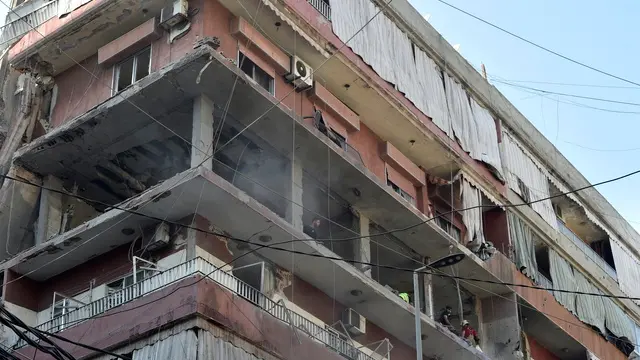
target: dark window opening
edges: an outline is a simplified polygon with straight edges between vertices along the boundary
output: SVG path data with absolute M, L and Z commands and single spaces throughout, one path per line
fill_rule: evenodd
M 616 270 L 610 243 L 608 239 L 604 239 L 599 241 L 596 241 L 590 244 L 591 248 L 614 270 Z
M 531 198 L 529 189 L 520 178 L 517 179 L 518 183 L 518 188 L 520 189 L 521 195 L 521 196 L 526 203 L 527 201 L 527 203 L 531 201 Z
M 550 267 L 549 252 L 549 248 L 543 247 L 545 248 L 540 248 L 536 250 L 535 254 L 538 267 L 538 272 L 545 277 L 551 281 Z
M 435 210 L 436 217 L 435 221 L 438 226 L 459 242 L 461 239 L 461 232 L 449 219 L 450 214 L 444 216 L 443 213 Z
M 415 198 L 401 188 L 390 180 L 387 172 L 387 185 L 390 187 L 397 193 L 405 200 L 415 206 L 416 202 Z
M 413 58 L 414 60 L 414 64 L 416 60 L 416 47 L 414 43 L 411 44 Z
M 272 94 L 275 94 L 274 87 L 274 78 L 269 75 L 269 74 L 259 67 L 252 61 L 242 53 L 240 51 L 238 62 L 241 70 L 257 83 L 259 85 Z
M 150 71 L 151 55 L 151 48 L 147 46 L 147 48 L 128 58 L 116 65 L 114 75 L 114 89 L 113 87 L 114 94 L 119 92 L 136 82 L 149 75 Z

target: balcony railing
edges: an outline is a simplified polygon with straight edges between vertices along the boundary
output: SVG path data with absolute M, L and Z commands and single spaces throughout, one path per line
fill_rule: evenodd
M 43 0 L 37 1 L 31 0 L 12 10 L 8 14 L 6 20 L 6 24 L 0 28 L 0 48 L 6 47 L 26 33 L 39 26 L 50 19 L 58 15 L 59 0 Z
M 102 314 L 109 310 L 157 290 L 164 288 L 179 280 L 195 274 L 200 274 L 204 276 L 210 273 L 209 278 L 236 294 L 258 306 L 276 318 L 293 326 L 313 339 L 323 344 L 349 359 L 358 360 L 376 360 L 382 358 L 388 358 L 388 355 L 375 358 L 363 352 L 351 343 L 343 339 L 337 334 L 328 330 L 297 313 L 287 309 L 284 305 L 271 299 L 256 289 L 227 272 L 218 269 L 212 264 L 201 258 L 196 258 L 162 272 L 88 304 L 37 326 L 39 330 L 51 332 L 58 332 L 68 327 Z M 25 342 L 21 340 L 16 344 L 16 348 L 26 346 Z
M 331 20 L 331 8 L 329 4 L 328 0 L 308 0 L 309 3 L 324 16 L 327 20 Z
M 617 274 L 615 269 L 610 265 L 598 254 L 586 243 L 576 235 L 573 231 L 569 229 L 561 219 L 557 219 L 558 227 L 561 233 L 562 233 L 572 241 L 589 259 L 595 263 L 608 274 L 617 282 Z

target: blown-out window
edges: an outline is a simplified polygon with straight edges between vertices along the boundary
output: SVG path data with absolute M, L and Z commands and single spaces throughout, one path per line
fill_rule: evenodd
M 242 53 L 240 51 L 238 60 L 238 64 L 243 72 L 244 72 L 259 85 L 272 94 L 275 94 L 274 85 L 274 78 L 272 77 Z
M 123 90 L 134 83 L 149 75 L 150 74 L 151 58 L 151 47 L 147 47 L 139 52 L 117 64 L 114 70 L 113 93 L 115 94 Z

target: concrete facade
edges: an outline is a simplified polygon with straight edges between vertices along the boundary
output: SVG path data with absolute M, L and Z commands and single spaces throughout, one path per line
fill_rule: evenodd
M 223 331 L 262 359 L 415 359 L 416 340 L 422 343 L 423 359 L 516 359 L 519 352 L 536 359 L 583 359 L 589 351 L 604 360 L 627 358 L 618 348 L 559 304 L 549 291 L 509 285 L 537 286 L 515 266 L 515 244 L 507 215 L 510 210 L 531 227 L 549 249 L 555 249 L 603 293 L 624 297 L 622 289 L 579 248 L 526 205 L 506 211 L 500 205 L 519 204 L 522 200 L 490 167 L 474 159 L 411 102 L 334 34 L 329 20 L 307 0 L 190 0 L 186 22 L 166 31 L 156 19 L 165 3 L 159 0 L 131 1 L 92 0 L 63 17 L 53 16 L 16 39 L 7 54 L 13 76 L 23 71 L 33 83 L 48 85 L 34 93 L 34 99 L 2 95 L 10 110 L 32 99 L 26 122 L 10 123 L 11 144 L 2 147 L 0 158 L 12 163 L 8 174 L 33 184 L 6 180 L 0 190 L 0 230 L 9 234 L 5 240 L 3 300 L 25 322 L 96 347 L 129 354 L 132 341 L 151 343 L 158 329 Z M 470 94 L 491 110 L 500 142 L 503 125 L 569 188 L 583 187 L 587 182 L 498 91 L 485 81 L 405 0 L 397 0 L 383 11 L 422 49 L 467 87 Z M 288 77 L 293 53 L 315 68 L 313 86 L 298 92 Z M 464 180 L 480 190 L 479 224 L 464 223 L 461 189 Z M 413 271 L 450 254 L 465 254 L 463 262 L 419 276 L 420 294 L 413 294 Z M 602 221 L 639 254 L 640 240 L 626 222 L 614 223 L 608 218 Z M 594 189 L 579 196 L 583 206 L 597 214 L 615 212 Z M 497 251 L 486 256 L 467 246 L 476 227 Z M 479 349 L 466 343 L 458 333 L 462 319 L 480 331 Z M 640 308 L 630 300 L 615 302 L 630 320 L 640 321 Z M 18 354 L 29 357 L 34 351 L 9 336 L 1 340 Z M 452 307 L 453 333 L 437 321 L 445 304 Z M 421 297 L 421 339 L 416 339 L 413 298 Z M 62 315 L 56 313 L 57 301 L 66 298 L 77 305 Z M 79 359 L 97 355 L 80 347 L 67 348 Z M 122 76 L 132 78 L 129 86 L 114 90 Z M 137 257 L 154 266 L 133 267 Z M 408 304 L 396 295 L 404 291 L 411 294 Z M 322 221 L 311 233 L 313 218 Z M 149 58 L 138 55 L 149 46 Z

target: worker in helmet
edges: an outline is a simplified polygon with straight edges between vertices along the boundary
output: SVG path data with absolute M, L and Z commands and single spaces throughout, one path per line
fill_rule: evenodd
M 409 303 L 410 301 L 409 294 L 405 292 L 401 292 L 403 293 L 399 293 L 398 296 L 406 302 Z
M 469 322 L 467 320 L 463 320 L 461 324 L 462 328 L 461 331 L 461 335 L 464 340 L 472 346 L 476 347 L 480 346 L 479 345 L 480 340 L 476 330 L 470 326 Z

